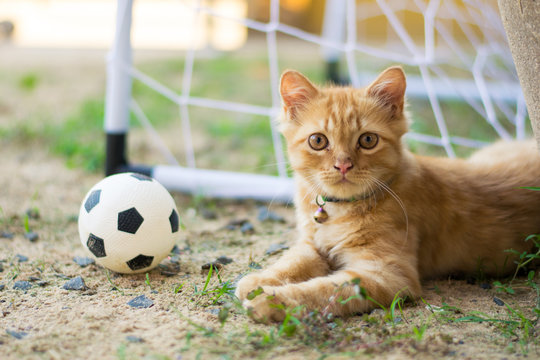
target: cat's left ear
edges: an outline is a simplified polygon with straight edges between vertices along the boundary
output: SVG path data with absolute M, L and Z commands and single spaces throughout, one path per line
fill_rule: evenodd
M 286 111 L 291 119 L 295 119 L 299 110 L 308 104 L 310 100 L 314 98 L 318 93 L 317 88 L 303 75 L 299 72 L 290 69 L 282 74 L 280 85 L 280 94 Z
M 403 110 L 406 85 L 406 80 L 405 75 L 401 67 L 395 66 L 387 69 L 381 73 L 378 77 L 367 89 L 367 94 L 377 98 L 384 104 L 392 107 L 393 110 L 397 113 L 401 113 Z

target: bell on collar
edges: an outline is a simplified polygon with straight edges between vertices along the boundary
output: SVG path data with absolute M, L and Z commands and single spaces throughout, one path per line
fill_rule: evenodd
M 315 221 L 318 223 L 324 223 L 328 218 L 328 214 L 324 209 L 323 207 L 319 207 L 316 211 L 313 216 Z

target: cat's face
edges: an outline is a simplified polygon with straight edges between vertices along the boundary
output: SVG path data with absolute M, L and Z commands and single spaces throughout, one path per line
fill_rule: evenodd
M 298 72 L 288 71 L 283 74 L 280 88 L 284 107 L 284 111 L 281 121 L 281 129 L 287 141 L 290 162 L 297 175 L 302 177 L 311 187 L 314 195 L 322 195 L 340 198 L 348 198 L 368 194 L 378 187 L 377 182 L 388 183 L 395 176 L 401 157 L 402 148 L 401 139 L 407 128 L 403 112 L 404 102 L 405 78 L 401 69 L 394 67 L 383 72 L 375 82 L 365 89 L 339 88 L 318 89 Z

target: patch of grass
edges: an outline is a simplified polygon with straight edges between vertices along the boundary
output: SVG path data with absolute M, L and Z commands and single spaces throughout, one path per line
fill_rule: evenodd
M 104 108 L 104 102 L 101 98 L 100 100 L 87 100 L 81 107 L 78 113 L 68 118 L 62 124 L 53 126 L 47 126 L 45 130 L 47 141 L 51 143 L 51 149 L 53 153 L 65 157 L 69 168 L 79 167 L 89 171 L 94 171 L 101 170 L 104 164 L 105 148 L 103 128 Z
M 175 288 L 173 290 L 174 294 L 177 294 L 181 292 L 184 286 L 184 283 L 180 283 L 179 285 L 175 286 Z
M 18 84 L 20 89 L 24 90 L 29 92 L 33 90 L 39 85 L 40 79 L 39 75 L 37 73 L 31 72 L 29 73 L 23 74 L 20 78 Z
M 0 127 L 0 137 L 4 141 L 16 141 L 25 144 L 29 143 L 37 139 L 42 135 L 40 130 L 35 128 L 35 126 L 32 126 L 26 122 L 18 122 L 18 123 L 8 127 Z
M 213 285 L 212 280 L 212 275 L 215 271 L 213 266 L 210 266 L 204 285 L 200 291 L 196 285 L 194 285 L 194 290 L 193 299 L 198 305 L 207 306 L 219 304 L 224 304 L 223 299 L 228 297 L 229 299 L 234 298 L 234 288 L 230 280 L 224 281 L 217 270 L 216 272 L 218 283 Z
M 117 291 L 120 292 L 121 295 L 125 295 L 124 291 L 113 282 L 110 275 L 110 271 L 108 269 L 104 269 L 104 271 L 106 275 L 107 280 L 112 287 L 112 289 Z
M 516 264 L 516 268 L 512 276 L 508 282 L 504 283 L 497 281 L 493 283 L 497 290 L 505 292 L 509 294 L 515 294 L 514 283 L 520 271 L 525 270 L 531 262 L 540 260 L 540 235 L 536 234 L 528 236 L 525 241 L 533 240 L 534 246 L 532 252 L 527 251 L 519 252 L 513 249 L 506 250 L 507 252 L 512 254 L 518 259 L 513 262 Z M 537 304 L 540 302 L 540 294 L 538 286 L 534 280 L 535 275 L 535 271 L 531 269 L 528 273 L 525 285 L 535 290 L 537 294 Z M 537 306 L 540 311 L 540 306 Z
M 150 282 L 149 273 L 145 273 L 145 284 L 148 286 L 151 291 L 153 290 L 152 286 Z
M 504 315 L 491 315 L 478 310 L 465 312 L 458 307 L 447 304 L 444 300 L 441 307 L 431 305 L 424 301 L 427 309 L 431 311 L 437 320 L 446 323 L 485 323 L 495 327 L 500 335 L 505 338 L 509 347 L 515 343 L 519 344 L 520 351 L 524 354 L 528 354 L 532 346 L 538 346 L 539 342 L 535 331 L 540 319 L 540 288 L 535 278 L 536 272 L 531 269 L 527 274 L 526 280 L 518 282 L 518 273 L 527 267 L 531 262 L 540 258 L 540 237 L 536 235 L 527 236 L 526 241 L 533 240 L 535 249 L 531 252 L 525 251 L 521 253 L 514 250 L 507 250 L 516 256 L 516 270 L 509 280 L 502 282 L 498 280 L 493 282 L 496 291 L 505 293 L 509 296 L 516 296 L 516 290 L 527 291 L 532 291 L 536 297 L 535 306 L 531 309 L 523 309 L 516 305 L 510 305 L 508 301 L 504 302 L 505 311 Z

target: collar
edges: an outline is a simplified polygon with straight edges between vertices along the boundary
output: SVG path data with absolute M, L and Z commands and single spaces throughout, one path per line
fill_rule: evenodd
M 379 186 L 375 189 L 377 190 L 367 192 L 363 194 L 358 195 L 347 198 L 340 198 L 328 196 L 320 195 L 316 195 L 316 202 L 318 206 L 324 206 L 325 203 L 329 202 L 338 203 L 343 202 L 348 203 L 357 201 L 366 200 L 373 196 L 377 193 L 384 190 Z M 383 183 L 388 187 L 394 182 L 395 178 L 394 176 L 387 181 Z M 322 201 L 322 204 L 319 200 L 319 196 Z
M 369 193 L 363 194 L 360 196 L 355 196 L 348 198 L 342 199 L 344 198 L 328 197 L 327 197 L 323 195 L 320 196 L 323 202 L 332 202 L 336 203 L 343 202 L 354 202 L 358 200 L 365 200 L 374 195 L 374 191 Z

